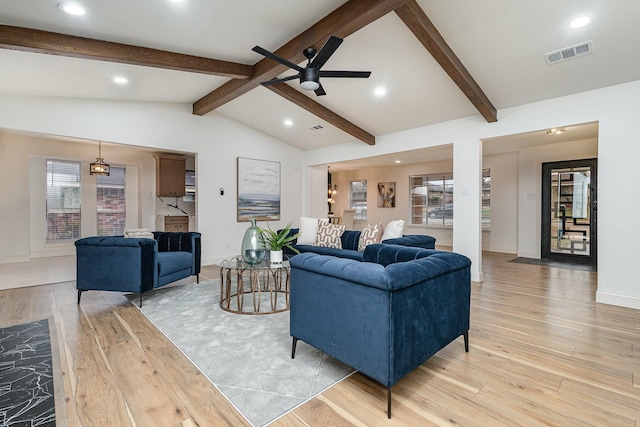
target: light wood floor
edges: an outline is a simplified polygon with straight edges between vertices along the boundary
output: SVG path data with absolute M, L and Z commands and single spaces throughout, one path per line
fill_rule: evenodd
M 470 341 L 470 352 L 465 354 L 461 338 L 445 348 L 393 387 L 393 419 L 386 420 L 386 389 L 357 373 L 272 424 L 278 427 L 301 426 L 424 426 L 436 425 L 487 426 L 640 426 L 640 311 L 595 304 L 596 274 L 591 272 L 509 263 L 513 256 L 487 253 L 484 257 L 484 283 L 473 283 Z M 0 327 L 48 317 L 53 329 L 52 341 L 55 358 L 58 426 L 241 426 L 248 425 L 225 399 L 172 344 L 119 293 L 85 292 L 80 306 L 76 305 L 76 293 L 73 281 L 59 284 L 0 291 Z M 200 279 L 219 277 L 213 267 L 205 267 Z M 191 283 L 186 279 L 177 284 Z

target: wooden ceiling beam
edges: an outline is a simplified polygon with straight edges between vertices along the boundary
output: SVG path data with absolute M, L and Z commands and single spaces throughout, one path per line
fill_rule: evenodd
M 104 61 L 198 73 L 230 77 L 237 79 L 245 79 L 251 76 L 253 72 L 253 66 L 249 65 L 153 49 L 74 36 L 14 26 L 0 25 L 0 48 Z
M 296 64 L 304 60 L 303 50 L 308 47 L 313 47 L 319 50 L 324 42 L 332 35 L 344 38 L 404 4 L 410 0 L 350 0 L 275 51 L 275 54 Z M 193 105 L 193 113 L 197 115 L 203 115 L 238 97 L 256 87 L 263 81 L 270 80 L 289 68 L 270 59 L 264 58 L 254 65 L 254 73 L 248 80 L 231 80 L 197 101 Z
M 396 13 L 405 24 L 431 54 L 444 70 L 457 85 L 488 122 L 497 122 L 497 110 L 455 54 L 415 0 L 410 1 L 396 9 Z
M 315 101 L 289 85 L 285 83 L 267 86 L 265 87 L 318 117 L 330 123 L 334 126 L 362 141 L 370 145 L 375 145 L 375 137 L 364 130 Z

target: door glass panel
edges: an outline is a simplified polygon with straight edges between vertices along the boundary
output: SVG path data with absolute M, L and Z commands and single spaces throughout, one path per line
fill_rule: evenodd
M 551 218 L 550 249 L 551 253 L 584 256 L 591 256 L 590 234 L 591 190 L 591 167 L 577 167 L 573 168 L 551 169 Z

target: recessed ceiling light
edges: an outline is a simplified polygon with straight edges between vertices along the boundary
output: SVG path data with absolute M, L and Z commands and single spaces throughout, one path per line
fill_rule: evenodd
M 584 27 L 590 24 L 592 19 L 588 16 L 580 16 L 571 21 L 569 25 L 570 25 L 571 28 L 575 29 Z
M 285 119 L 283 123 L 284 123 L 285 126 L 289 127 L 293 126 L 293 121 L 289 119 Z
M 126 77 L 122 76 L 116 76 L 112 78 L 114 79 L 113 80 L 116 84 L 123 85 L 128 83 L 128 79 Z
M 175 3 L 181 3 L 185 1 L 186 0 L 169 0 L 170 2 Z
M 397 164 L 401 163 L 401 160 L 395 160 L 396 165 Z
M 547 134 L 550 135 L 556 135 L 561 134 L 565 132 L 565 128 L 554 128 L 547 130 Z
M 63 2 L 58 5 L 59 9 L 64 12 L 68 14 L 76 16 L 80 16 L 85 15 L 86 11 L 84 7 L 78 3 L 74 2 Z
M 386 95 L 387 91 L 388 90 L 384 87 L 380 86 L 374 89 L 374 95 L 377 97 L 383 97 Z

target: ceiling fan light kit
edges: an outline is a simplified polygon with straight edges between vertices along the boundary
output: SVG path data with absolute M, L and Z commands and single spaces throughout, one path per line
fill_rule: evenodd
M 326 94 L 320 82 L 320 77 L 335 78 L 368 78 L 372 72 L 366 71 L 320 71 L 321 68 L 341 44 L 343 39 L 332 35 L 318 53 L 313 47 L 306 48 L 303 52 L 308 61 L 306 67 L 303 68 L 256 45 L 252 50 L 268 58 L 287 66 L 292 69 L 298 71 L 297 75 L 289 76 L 282 78 L 276 78 L 260 83 L 264 86 L 267 86 L 280 83 L 294 79 L 299 77 L 300 87 L 304 90 L 309 90 L 314 91 L 318 97 Z

